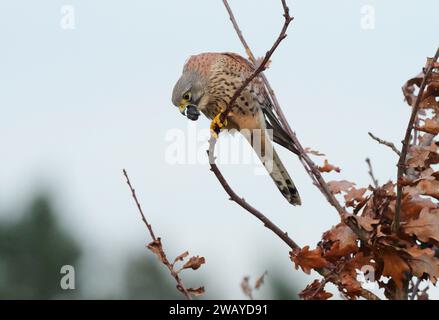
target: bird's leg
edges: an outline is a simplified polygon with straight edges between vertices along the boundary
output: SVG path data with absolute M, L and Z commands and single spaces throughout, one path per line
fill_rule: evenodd
M 210 127 L 213 137 L 218 138 L 218 136 L 222 128 L 226 127 L 228 123 L 226 116 L 224 113 L 225 112 L 221 112 L 217 114 L 212 121 Z

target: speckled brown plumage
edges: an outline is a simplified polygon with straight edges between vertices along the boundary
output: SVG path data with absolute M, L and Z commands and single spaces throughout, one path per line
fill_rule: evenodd
M 183 74 L 175 86 L 172 99 L 174 104 L 182 109 L 188 104 L 195 105 L 208 119 L 213 119 L 221 112 L 225 110 L 228 103 L 236 91 L 242 84 L 254 71 L 254 66 L 244 58 L 234 53 L 205 53 L 192 56 L 187 60 L 183 70 Z M 260 79 L 256 77 L 243 91 L 232 107 L 227 119 L 227 125 L 223 128 L 240 130 L 247 129 L 252 131 L 251 137 L 247 137 L 250 142 L 257 138 L 262 142 L 261 150 L 255 150 L 281 192 L 289 202 L 295 205 L 300 205 L 301 201 L 297 190 L 293 182 L 278 156 L 272 148 L 270 140 L 267 140 L 267 129 L 273 129 L 274 141 L 286 147 L 294 152 L 294 148 L 279 124 L 273 112 L 266 90 Z M 189 100 L 183 98 L 188 91 L 191 95 Z M 267 161 L 267 156 L 270 150 L 273 150 L 272 155 Z M 261 137 L 256 137 L 253 130 L 260 129 L 255 131 Z

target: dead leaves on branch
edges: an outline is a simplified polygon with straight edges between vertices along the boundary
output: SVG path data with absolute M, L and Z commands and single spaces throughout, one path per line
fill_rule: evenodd
M 161 237 L 156 239 L 146 246 L 150 250 L 157 256 L 160 261 L 166 265 L 170 263 L 169 262 L 163 249 L 161 241 Z M 197 270 L 201 265 L 205 263 L 205 258 L 198 256 L 193 256 L 184 264 L 178 272 L 184 269 L 189 269 Z M 177 256 L 171 266 L 174 267 L 177 262 L 182 262 L 189 256 L 189 252 L 185 250 L 185 252 Z
M 357 188 L 354 183 L 345 180 L 328 182 L 330 191 L 344 199 L 346 207 L 352 207 L 354 214 L 350 216 L 366 237 L 361 239 L 343 221 L 322 235 L 322 240 L 314 250 L 308 246 L 291 252 L 291 257 L 296 269 L 300 268 L 309 275 L 312 270 L 325 271 L 326 277 L 321 281 L 316 280 L 304 289 L 300 295 L 303 299 L 326 299 L 330 297 L 322 284 L 330 281 L 337 285 L 341 293 L 351 300 L 362 296 L 362 284 L 358 279 L 358 272 L 371 269 L 375 280 L 383 288 L 388 297 L 395 297 L 396 290 L 401 289 L 413 276 L 436 283 L 439 275 L 439 207 L 437 201 L 439 197 L 439 173 L 432 168 L 431 154 L 438 148 L 429 145 L 428 154 L 422 155 L 416 152 L 419 148 L 411 148 L 414 152 L 411 159 L 415 158 L 419 165 L 411 167 L 412 173 L 411 178 L 405 177 L 400 183 L 404 184 L 401 211 L 401 232 L 395 235 L 391 228 L 395 212 L 396 196 L 396 183 L 389 182 L 379 187 Z M 424 291 L 422 298 L 427 297 Z
M 392 278 L 398 288 L 403 288 L 403 281 L 406 280 L 408 273 L 410 269 L 408 263 L 401 256 L 397 250 L 391 246 L 385 246 L 384 248 L 376 251 L 375 255 L 381 259 L 380 264 L 382 264 L 382 275 L 387 276 Z
M 164 252 L 163 247 L 161 242 L 161 238 L 157 238 L 157 239 L 153 241 L 149 244 L 148 243 L 147 248 L 153 252 L 162 263 L 168 262 L 167 261 L 166 255 Z
M 407 234 L 416 236 L 416 238 L 423 242 L 427 243 L 433 241 L 439 244 L 439 209 L 434 209 L 426 207 L 427 208 L 423 208 L 419 215 L 419 218 L 411 220 L 402 226 L 403 230 Z
M 253 300 L 254 296 L 254 291 L 260 289 L 264 283 L 264 281 L 269 272 L 265 271 L 261 276 L 257 278 L 253 286 L 250 282 L 250 277 L 248 276 L 244 277 L 241 283 L 241 289 L 246 296 L 251 300 Z
M 187 291 L 194 296 L 200 296 L 204 294 L 205 292 L 205 288 L 203 287 L 199 287 L 197 288 L 188 288 Z
M 319 247 L 313 250 L 309 250 L 309 246 L 305 246 L 304 248 L 291 251 L 290 255 L 292 260 L 295 264 L 296 271 L 300 267 L 306 274 L 310 274 L 312 269 L 318 269 L 328 267 L 330 266 L 329 260 L 328 262 L 323 255 L 321 248 Z
M 157 239 L 148 244 L 147 248 L 156 255 L 159 260 L 170 270 L 174 277 L 178 277 L 178 275 L 182 270 L 187 269 L 198 270 L 205 262 L 205 258 L 198 256 L 194 256 L 190 258 L 186 261 L 180 269 L 175 269 L 175 265 L 179 262 L 184 262 L 189 255 L 188 250 L 179 255 L 175 258 L 172 264 L 169 261 L 164 251 L 162 243 L 161 238 L 157 238 Z M 202 295 L 205 291 L 204 287 L 194 288 L 189 288 L 185 289 L 178 285 L 177 284 L 177 289 L 182 292 L 185 290 L 190 294 L 194 296 L 198 296 Z
M 439 134 L 439 122 L 432 119 L 426 119 L 424 123 L 424 125 L 415 127 L 417 130 L 425 132 L 430 134 L 437 135 Z
M 340 168 L 333 165 L 329 163 L 327 159 L 325 159 L 324 162 L 323 166 L 317 168 L 320 172 L 324 172 L 328 173 L 334 171 L 338 173 L 342 172 Z
M 341 181 L 332 181 L 328 182 L 328 186 L 331 193 L 336 194 L 334 195 L 339 194 L 343 192 L 347 192 L 356 184 L 351 182 L 344 180 Z
M 353 182 L 345 180 L 328 182 L 329 191 L 344 201 L 345 208 L 352 208 L 352 214 L 344 218 L 342 222 L 323 234 L 322 239 L 313 250 L 308 245 L 301 249 L 293 250 L 290 254 L 296 269 L 300 268 L 309 275 L 313 269 L 325 275 L 323 280 L 315 280 L 300 293 L 302 299 L 328 299 L 332 295 L 324 290 L 326 282 L 331 282 L 338 286 L 340 292 L 348 299 L 355 299 L 362 296 L 362 284 L 358 279 L 358 273 L 367 271 L 383 290 L 388 298 L 398 298 L 397 291 L 402 290 L 411 282 L 417 299 L 428 299 L 426 289 L 418 290 L 414 285 L 413 277 L 436 284 L 439 276 L 439 172 L 435 165 L 439 163 L 439 145 L 437 138 L 439 131 L 439 75 L 438 70 L 433 70 L 432 76 L 427 82 L 426 89 L 420 100 L 421 111 L 418 115 L 418 138 L 412 141 L 408 149 L 405 174 L 400 181 L 396 183 L 391 181 L 379 187 L 358 188 Z M 414 106 L 417 98 L 416 93 L 426 74 L 422 73 L 409 81 L 403 87 L 404 95 L 409 105 Z M 392 230 L 392 224 L 394 219 L 397 194 L 397 184 L 403 187 L 401 206 L 401 227 L 396 235 Z M 339 168 L 330 164 L 328 160 L 324 160 L 323 165 L 317 169 L 321 172 L 340 172 Z M 345 223 L 349 221 L 356 225 L 361 232 L 354 233 Z
M 438 260 L 435 253 L 431 248 L 422 249 L 415 247 L 410 248 L 405 251 L 411 256 L 408 258 L 408 262 L 411 268 L 413 275 L 419 278 L 422 278 L 427 275 L 432 283 L 435 285 L 439 276 L 439 258 Z
M 181 254 L 174 259 L 174 264 L 173 262 L 174 266 L 176 262 L 177 263 L 179 261 L 184 261 L 184 260 L 189 254 L 188 250 L 187 252 L 186 250 L 185 252 Z
M 183 265 L 182 269 L 187 269 L 191 268 L 192 270 L 196 270 L 200 268 L 202 264 L 206 263 L 205 262 L 205 257 L 193 256 Z
M 427 82 L 426 88 L 421 98 L 419 107 L 422 109 L 430 109 L 439 108 L 439 72 L 438 63 L 434 61 L 433 67 L 433 71 Z M 413 107 L 415 104 L 418 97 L 415 92 L 420 88 L 425 76 L 425 72 L 432 62 L 431 59 L 428 59 L 424 71 L 419 74 L 415 77 L 408 80 L 404 85 L 402 89 L 406 100 L 409 105 Z
M 299 293 L 299 297 L 305 300 L 326 300 L 334 296 L 330 293 L 324 290 L 326 282 L 324 280 L 318 281 L 320 280 L 314 280 L 314 282 L 307 286 L 304 290 Z
M 409 158 L 407 161 L 407 166 L 411 168 L 419 169 L 423 169 L 429 167 L 430 165 L 439 163 L 439 157 L 437 151 L 438 151 L 438 147 L 434 141 L 428 146 L 412 146 L 409 151 Z
M 321 245 L 325 250 L 325 258 L 329 260 L 337 260 L 341 257 L 347 256 L 358 251 L 358 237 L 349 227 L 341 223 L 334 227 L 330 230 L 323 234 L 323 241 Z

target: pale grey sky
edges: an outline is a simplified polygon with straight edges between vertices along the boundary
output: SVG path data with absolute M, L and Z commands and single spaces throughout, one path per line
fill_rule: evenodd
M 109 270 L 118 268 L 112 261 L 126 251 L 141 250 L 149 239 L 134 207 L 121 174 L 122 167 L 129 171 L 147 215 L 172 256 L 187 250 L 206 257 L 207 264 L 196 273 L 202 277 L 210 298 L 243 298 L 238 285 L 244 275 L 256 276 L 275 267 L 293 282 L 292 268 L 287 248 L 257 221 L 230 202 L 206 165 L 171 165 L 165 162 L 166 133 L 174 129 L 187 130 L 188 123 L 171 104 L 171 91 L 187 57 L 192 54 L 209 51 L 230 51 L 244 54 L 220 0 L 152 1 L 131 0 L 127 1 L 81 0 L 59 1 L 1 0 L 0 11 L 2 49 L 0 53 L 0 147 L 2 151 L 0 173 L 0 209 L 8 208 L 22 202 L 43 182 L 57 197 L 58 205 L 65 213 L 66 222 L 89 249 L 89 253 L 102 256 L 102 266 L 93 266 L 96 278 L 111 277 Z M 295 17 L 286 39 L 272 58 L 273 62 L 267 73 L 289 120 L 304 145 L 325 153 L 331 162 L 343 168 L 340 175 L 330 174 L 327 179 L 348 179 L 362 186 L 370 183 L 364 158 L 371 157 L 378 179 L 383 182 L 396 176 L 395 155 L 369 138 L 366 132 L 371 131 L 383 138 L 396 142 L 401 140 L 410 110 L 404 103 L 400 88 L 406 80 L 417 73 L 438 46 L 437 38 L 439 2 L 435 0 L 332 0 L 289 0 L 291 14 Z M 301 193 L 304 205 L 298 208 L 288 205 L 267 176 L 254 176 L 252 167 L 247 165 L 222 166 L 224 173 L 236 191 L 280 225 L 301 245 L 316 245 L 324 231 L 338 222 L 338 216 L 314 187 L 297 159 L 289 153 L 277 148 Z M 281 7 L 277 1 L 230 0 L 231 5 L 246 37 L 256 54 L 262 56 L 271 45 L 282 25 Z M 72 5 L 75 10 L 75 30 L 63 30 L 60 25 L 62 5 Z M 361 8 L 366 5 L 374 6 L 376 14 L 375 30 L 361 29 Z M 204 117 L 195 124 L 200 129 L 208 127 L 209 123 Z

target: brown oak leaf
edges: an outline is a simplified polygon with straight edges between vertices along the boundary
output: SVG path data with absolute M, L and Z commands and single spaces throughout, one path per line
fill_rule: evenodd
M 334 194 L 338 194 L 342 192 L 346 192 L 356 184 L 345 180 L 340 180 L 342 181 L 332 181 L 328 182 L 328 186 L 331 193 L 332 192 Z
M 161 238 L 157 238 L 157 239 L 153 241 L 149 244 L 148 243 L 147 248 L 157 255 L 157 256 L 162 263 L 165 263 L 166 261 L 166 256 L 163 250 L 162 244 L 161 242 Z
M 349 227 L 344 224 L 340 223 L 327 232 L 323 235 L 323 239 L 330 241 L 332 244 L 329 250 L 325 253 L 325 257 L 329 258 L 332 257 L 340 257 L 345 256 L 358 250 L 357 242 L 358 238 L 357 236 Z
M 405 260 L 400 257 L 398 251 L 392 248 L 387 247 L 380 251 L 380 257 L 382 258 L 384 267 L 382 273 L 384 276 L 388 276 L 392 278 L 398 288 L 403 288 L 403 282 L 406 277 L 407 273 L 411 270 Z
M 419 219 L 411 220 L 403 226 L 404 232 L 410 235 L 416 235 L 417 238 L 424 242 L 428 242 L 431 238 L 439 242 L 439 209 L 424 208 L 419 215 Z
M 349 267 L 348 265 L 340 271 L 339 274 L 340 283 L 339 288 L 341 292 L 342 292 L 350 298 L 355 299 L 360 295 L 362 287 L 360 282 L 357 279 L 357 273 L 354 268 Z
M 412 184 L 414 184 L 422 180 L 432 180 L 432 181 L 436 179 L 434 175 L 435 172 L 434 171 L 432 168 L 428 168 L 424 170 L 420 173 L 419 179 L 414 180 Z
M 417 127 L 418 130 L 422 131 L 435 135 L 439 134 L 439 122 L 432 119 L 426 119 L 424 125 L 420 127 Z
M 325 284 L 318 280 L 314 280 L 311 284 L 307 285 L 307 287 L 299 293 L 299 297 L 305 300 L 326 300 L 334 296 L 330 293 L 324 290 Z
M 439 102 L 437 99 L 439 96 L 439 82 L 435 81 L 437 82 L 432 82 L 429 84 L 422 97 L 422 100 L 420 104 L 420 108 L 426 109 L 429 108 L 435 108 L 439 107 Z
M 422 72 L 413 78 L 408 80 L 404 85 L 402 89 L 403 89 L 403 93 L 407 102 L 410 106 L 414 105 L 417 98 L 417 97 L 414 93 L 416 89 L 415 86 L 421 87 L 420 86 L 424 77 L 424 73 Z
M 369 232 L 373 231 L 374 229 L 373 225 L 379 224 L 380 220 L 378 219 L 373 219 L 372 217 L 368 216 L 355 216 L 356 219 L 359 225 L 360 226 L 365 230 Z
M 410 156 L 411 156 L 407 161 L 407 165 L 412 168 L 416 168 L 421 167 L 421 168 L 425 167 L 427 161 L 431 152 L 429 148 L 422 147 L 418 146 L 412 146 L 410 152 Z
M 250 284 L 250 278 L 247 276 L 245 276 L 241 282 L 241 289 L 246 296 L 252 300 L 253 300 L 253 290 Z
M 434 181 L 430 180 L 422 180 L 417 184 L 416 188 L 421 195 L 425 195 L 433 197 L 439 200 L 439 181 L 435 180 Z
M 341 169 L 340 168 L 333 165 L 329 163 L 327 159 L 325 159 L 324 162 L 323 166 L 317 168 L 320 172 L 324 172 L 328 173 L 332 171 L 336 171 L 336 172 L 340 173 Z
M 178 261 L 183 261 L 189 254 L 188 250 L 187 252 L 186 250 L 185 252 L 181 254 L 174 259 L 174 264 Z
M 357 279 L 357 270 L 364 270 L 364 266 L 369 266 L 368 270 L 373 269 L 371 270 L 375 270 L 375 263 L 371 262 L 371 256 L 365 256 L 362 252 L 358 252 L 354 257 L 347 261 L 343 264 L 341 269 L 338 270 L 338 274 L 340 282 L 338 285 L 340 291 L 345 295 L 352 299 L 356 299 L 361 293 L 362 289 L 361 283 Z
M 439 259 L 435 257 L 435 252 L 431 249 L 421 249 L 414 246 L 405 250 L 411 256 L 408 261 L 413 273 L 416 277 L 421 278 L 424 274 L 424 273 L 429 275 L 429 277 L 433 284 L 436 284 L 437 280 L 439 276 Z
M 437 151 L 438 148 L 434 141 L 429 145 L 431 146 L 412 146 L 409 153 L 410 157 L 407 161 L 407 165 L 410 167 L 415 168 L 422 168 L 427 166 L 434 162 L 431 155 L 434 155 Z
M 358 202 L 360 202 L 363 200 L 363 196 L 367 190 L 368 189 L 364 188 L 357 189 L 354 187 L 352 187 L 349 191 L 344 197 L 344 198 L 346 202 L 350 202 L 354 200 Z
M 191 294 L 195 296 L 200 296 L 205 293 L 205 289 L 204 287 L 200 287 L 198 288 L 188 288 L 187 291 Z
M 419 218 L 420 211 L 425 208 L 436 208 L 436 204 L 433 203 L 430 199 L 426 199 L 421 197 L 417 194 L 413 195 L 415 196 L 405 195 L 403 198 L 401 205 L 401 220 L 406 222 L 410 220 Z M 393 206 L 393 212 L 394 210 L 394 204 Z
M 395 190 L 395 184 L 391 181 L 389 181 L 380 188 L 382 189 L 386 192 L 388 196 L 394 196 L 396 195 Z
M 258 289 L 263 285 L 265 278 L 268 274 L 268 272 L 266 271 L 256 280 L 255 285 L 255 289 Z
M 183 265 L 182 269 L 186 269 L 190 268 L 194 270 L 196 270 L 201 267 L 201 265 L 205 263 L 205 257 L 193 256 Z
M 295 264 L 296 271 L 300 266 L 306 274 L 310 274 L 311 269 L 315 269 L 327 267 L 331 264 L 323 257 L 321 248 L 319 247 L 313 250 L 309 250 L 309 246 L 306 246 L 301 249 L 292 250 L 291 255 L 292 260 Z

